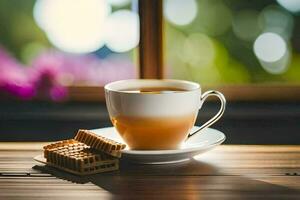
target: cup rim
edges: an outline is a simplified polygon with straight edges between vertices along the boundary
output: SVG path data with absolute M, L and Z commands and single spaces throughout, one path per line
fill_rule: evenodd
M 111 91 L 119 93 L 130 94 L 136 94 L 128 91 L 124 91 L 116 89 L 113 88 L 117 86 L 115 85 L 121 85 L 127 82 L 141 82 L 145 83 L 149 82 L 155 83 L 159 82 L 170 83 L 180 83 L 188 85 L 192 88 L 185 91 L 180 92 L 180 93 L 184 93 L 189 92 L 196 91 L 200 89 L 201 91 L 201 87 L 200 84 L 195 82 L 183 80 L 175 79 L 125 79 L 127 80 L 122 80 L 116 81 L 109 83 L 104 86 L 104 89 L 108 91 Z M 149 95 L 146 93 L 138 93 L 141 95 Z M 155 93 L 155 95 L 161 95 L 164 93 Z

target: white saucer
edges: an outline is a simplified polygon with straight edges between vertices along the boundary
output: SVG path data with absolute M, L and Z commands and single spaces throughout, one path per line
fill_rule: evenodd
M 180 162 L 189 160 L 190 159 L 197 155 L 205 152 L 220 144 L 225 141 L 225 135 L 221 132 L 215 129 L 210 128 L 206 128 L 185 141 L 180 149 L 172 150 L 130 150 L 127 146 L 122 152 L 122 160 L 142 164 L 163 164 Z M 125 143 L 117 132 L 114 127 L 105 128 L 90 130 L 97 134 L 114 140 L 120 142 Z M 195 130 L 200 127 L 194 126 L 191 132 L 195 131 Z
M 205 152 L 211 149 L 225 141 L 225 135 L 221 132 L 215 129 L 210 128 L 206 128 L 185 141 L 180 149 L 172 150 L 130 150 L 127 146 L 122 152 L 122 161 L 143 164 L 166 164 L 187 161 L 197 155 Z M 90 130 L 97 134 L 114 140 L 120 142 L 125 143 L 113 126 L 112 127 L 104 128 Z M 42 155 L 37 155 L 34 159 L 39 162 L 45 163 L 46 162 Z M 200 127 L 194 126 L 192 132 Z

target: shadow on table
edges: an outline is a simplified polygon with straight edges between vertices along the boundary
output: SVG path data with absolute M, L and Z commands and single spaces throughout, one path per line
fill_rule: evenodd
M 225 199 L 226 198 L 237 198 L 254 197 L 275 198 L 289 196 L 296 196 L 300 195 L 300 191 L 294 189 L 257 180 L 237 175 L 223 174 L 215 166 L 202 162 L 192 160 L 188 162 L 166 165 L 139 165 L 121 162 L 120 171 L 110 172 L 86 176 L 78 176 L 58 170 L 52 167 L 35 165 L 33 168 L 44 173 L 48 173 L 58 178 L 80 184 L 88 183 L 90 182 L 115 195 L 121 197 L 136 197 L 148 195 L 154 198 L 167 198 L 178 199 L 194 197 L 193 198 L 213 197 Z
M 125 177 L 134 176 L 138 177 L 147 176 L 183 176 L 187 175 L 188 176 L 192 176 L 203 175 L 210 175 L 218 173 L 218 169 L 212 166 L 212 165 L 194 160 L 179 163 L 164 165 L 146 165 L 138 164 L 123 162 L 120 163 L 120 171 L 106 172 L 92 175 L 80 176 L 76 175 L 66 172 L 60 170 L 46 165 L 36 165 L 32 168 L 41 172 L 50 174 L 56 177 L 76 183 L 97 182 L 98 178 L 102 179 L 107 176 L 111 178 L 112 177 L 120 176 Z

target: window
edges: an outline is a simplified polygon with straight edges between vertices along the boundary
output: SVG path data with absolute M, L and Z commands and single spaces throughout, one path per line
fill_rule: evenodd
M 280 99 L 299 96 L 300 71 L 299 32 L 299 21 L 300 1 L 269 0 L 255 1 L 198 0 L 163 0 L 165 50 L 164 48 L 165 62 L 165 77 L 190 80 L 198 82 L 207 87 L 219 87 L 229 99 Z M 286 91 L 286 95 L 281 94 Z
M 137 49 L 139 41 L 139 17 L 137 11 L 137 2 L 129 0 L 36 0 L 1 0 L 0 5 L 0 87 L 1 94 L 11 98 L 32 99 L 40 98 L 45 99 L 62 100 L 66 97 L 79 98 L 78 93 L 85 99 L 90 100 L 86 94 L 90 94 L 91 88 L 100 87 L 109 82 L 122 79 L 137 78 Z
M 63 100 L 65 96 L 71 100 L 104 100 L 103 85 L 108 82 L 121 79 L 136 78 L 171 78 L 191 80 L 201 83 L 205 88 L 218 88 L 231 100 L 283 99 L 300 98 L 299 84 L 300 80 L 300 60 L 298 39 L 299 31 L 299 3 L 295 1 L 269 0 L 255 1 L 217 0 L 79 0 L 75 2 L 71 0 L 1 0 L 0 5 L 0 95 L 5 98 L 42 99 Z

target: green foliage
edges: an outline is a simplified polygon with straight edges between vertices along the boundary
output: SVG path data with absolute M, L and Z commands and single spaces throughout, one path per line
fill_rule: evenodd
M 165 31 L 166 45 L 165 52 L 168 71 L 168 76 L 174 78 L 193 80 L 205 84 L 213 85 L 228 84 L 274 83 L 300 83 L 300 54 L 294 51 L 291 55 L 291 59 L 290 63 L 287 67 L 287 71 L 280 74 L 271 74 L 264 70 L 253 51 L 253 44 L 256 37 L 263 32 L 258 20 L 259 13 L 265 8 L 272 5 L 273 1 L 269 0 L 260 1 L 218 0 L 198 0 L 198 16 L 189 25 L 181 26 L 177 26 L 165 21 Z M 245 21 L 250 23 L 253 28 L 248 30 L 242 30 L 244 35 L 240 39 L 233 30 L 233 24 L 236 16 L 241 16 L 245 18 L 248 16 L 256 16 L 257 23 L 256 25 L 254 19 L 245 19 Z M 210 51 L 212 50 L 211 43 L 213 43 L 214 58 L 210 57 Z M 242 24 L 241 28 L 246 29 L 247 25 Z M 241 14 L 240 10 L 246 10 L 247 12 Z M 253 31 L 255 30 L 252 35 L 245 33 Z M 211 59 L 210 63 L 204 59 Z M 278 11 L 280 9 L 275 6 Z M 240 26 L 242 22 L 239 21 Z
M 44 33 L 39 28 L 36 24 L 34 20 L 32 11 L 35 0 L 0 0 L 0 39 L 1 37 L 0 43 L 11 52 L 19 59 L 24 62 L 28 62 L 28 59 L 23 57 L 22 55 L 25 48 L 32 43 L 39 44 L 42 46 L 49 46 L 49 43 Z

